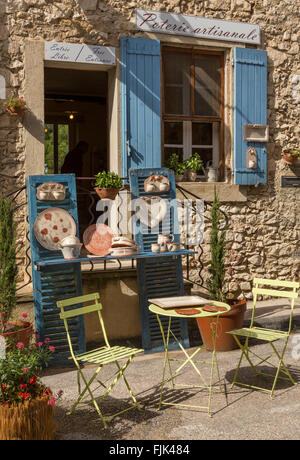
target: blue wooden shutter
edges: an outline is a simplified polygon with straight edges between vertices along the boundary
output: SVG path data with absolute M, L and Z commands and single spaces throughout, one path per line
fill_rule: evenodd
M 148 308 L 149 304 L 148 299 L 161 297 L 184 296 L 184 287 L 181 256 L 159 257 L 140 259 L 137 260 L 137 271 L 139 291 L 139 300 L 142 324 L 142 344 L 145 351 L 162 351 L 164 347 L 160 328 L 155 314 L 151 313 Z M 174 241 L 179 242 L 180 238 L 176 198 L 176 192 L 174 172 L 166 168 L 155 168 L 151 169 L 138 169 L 129 171 L 130 188 L 133 200 L 143 196 L 153 196 L 144 191 L 144 180 L 151 175 L 162 175 L 168 177 L 170 184 L 170 190 L 159 194 L 167 203 L 168 212 L 158 228 L 152 229 L 141 223 L 137 223 L 136 228 L 137 232 L 135 238 L 141 248 L 141 252 L 151 252 L 151 244 L 157 242 L 158 233 L 172 233 L 174 236 Z M 189 342 L 187 324 L 186 319 L 172 318 L 171 326 L 173 331 L 183 347 L 189 347 Z M 167 331 L 169 318 L 165 317 L 160 317 L 165 332 Z M 170 336 L 169 349 L 179 348 L 176 341 Z
M 137 38 L 121 37 L 121 90 L 122 136 L 122 173 L 123 177 L 128 177 L 128 170 L 132 168 L 161 167 L 161 108 L 160 85 L 160 41 L 141 38 Z
M 261 142 L 248 142 L 243 140 L 243 134 L 244 124 L 267 124 L 267 54 L 265 50 L 260 50 L 236 47 L 234 50 L 234 58 L 233 62 L 234 68 L 234 183 L 241 185 L 252 185 L 265 184 L 267 180 L 267 163 L 266 144 Z M 258 162 L 257 169 L 248 169 L 246 166 L 246 151 L 249 146 L 256 147 Z
M 59 317 L 60 309 L 57 308 L 56 301 L 82 295 L 81 268 L 81 263 L 61 264 L 41 267 L 37 270 L 36 261 L 41 260 L 45 261 L 59 258 L 63 259 L 61 251 L 50 251 L 42 247 L 35 237 L 33 227 L 37 215 L 45 209 L 53 207 L 61 207 L 71 214 L 76 223 L 78 237 L 78 222 L 76 189 L 75 174 L 63 174 L 59 175 L 39 175 L 27 177 L 27 194 L 29 211 L 30 239 L 34 302 L 35 328 L 42 342 L 47 336 L 55 348 L 54 358 L 52 362 L 64 361 L 70 355 L 64 323 Z M 42 183 L 51 181 L 58 182 L 64 185 L 66 192 L 66 198 L 61 201 L 46 201 L 38 200 L 36 196 L 37 187 Z M 83 316 L 78 316 L 69 322 L 72 344 L 77 353 L 85 352 L 85 336 Z M 78 308 L 78 304 L 72 308 Z

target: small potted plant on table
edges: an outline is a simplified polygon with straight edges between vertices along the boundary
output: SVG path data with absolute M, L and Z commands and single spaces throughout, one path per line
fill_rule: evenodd
M 198 153 L 194 153 L 189 159 L 185 160 L 184 165 L 186 172 L 188 182 L 189 181 L 196 181 L 197 176 L 197 172 L 203 171 L 203 163 L 201 158 L 199 154 Z
M 11 98 L 6 106 L 6 110 L 11 114 L 9 115 L 21 115 L 25 112 L 26 108 L 26 102 L 23 96 L 19 97 L 13 97 Z
M 285 149 L 287 150 L 283 150 L 282 154 L 284 161 L 288 164 L 294 164 L 298 161 L 296 160 L 300 160 L 300 149 Z
M 179 155 L 175 153 L 173 153 L 168 159 L 166 162 L 166 167 L 174 171 L 175 178 L 175 182 L 180 182 L 183 180 L 185 167 L 183 163 L 181 163 L 179 159 Z
M 100 172 L 96 175 L 95 186 L 95 190 L 98 195 L 101 199 L 109 199 L 114 200 L 119 191 L 123 186 L 121 178 L 116 173 L 103 171 L 104 172 Z
M 218 332 L 216 338 L 216 351 L 228 351 L 237 348 L 237 343 L 232 335 L 225 333 L 231 330 L 242 328 L 246 309 L 246 300 L 238 300 L 228 301 L 224 292 L 225 278 L 226 269 L 225 266 L 226 244 L 226 231 L 222 226 L 222 215 L 220 211 L 220 203 L 216 192 L 214 198 L 211 210 L 211 221 L 212 225 L 210 242 L 211 258 L 209 268 L 210 277 L 207 282 L 210 298 L 212 300 L 229 303 L 232 309 L 228 312 L 218 316 Z M 213 345 L 211 327 L 216 327 L 216 319 L 213 319 L 212 324 L 209 317 L 197 318 L 197 322 L 203 343 L 208 350 L 213 350 Z

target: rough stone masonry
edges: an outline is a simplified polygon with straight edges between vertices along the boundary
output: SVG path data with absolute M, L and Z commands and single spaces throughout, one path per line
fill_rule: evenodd
M 300 121 L 300 69 L 299 65 L 300 17 L 300 0 L 141 0 L 137 1 L 113 0 L 1 0 L 0 5 L 0 25 L 1 75 L 5 78 L 7 97 L 24 93 L 24 41 L 29 38 L 51 41 L 94 44 L 119 47 L 119 39 L 122 35 L 139 36 L 135 26 L 135 8 L 139 8 L 260 24 L 262 31 L 262 46 L 268 52 L 268 122 L 270 129 L 270 140 L 267 145 L 268 167 L 268 185 L 247 188 L 247 202 L 223 203 L 223 210 L 229 215 L 229 228 L 227 234 L 227 276 L 228 288 L 232 296 L 244 295 L 250 298 L 251 280 L 256 276 L 284 279 L 299 279 L 299 218 L 300 198 L 299 189 L 281 188 L 281 175 L 299 175 L 300 167 L 286 166 L 281 158 L 282 150 L 290 146 L 299 147 Z M 0 119 L 0 185 L 3 192 L 24 186 L 25 181 L 24 160 L 24 128 L 21 121 L 7 114 L 5 107 L 1 104 Z M 25 207 L 19 209 L 17 214 L 20 275 L 21 280 L 25 263 Z M 209 227 L 205 233 L 203 263 L 206 270 L 209 257 Z M 16 203 L 21 203 L 24 198 L 20 195 Z

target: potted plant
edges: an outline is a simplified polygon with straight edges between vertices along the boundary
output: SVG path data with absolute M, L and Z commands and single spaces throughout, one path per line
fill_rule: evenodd
M 183 163 L 181 163 L 179 159 L 179 155 L 175 153 L 173 153 L 168 159 L 166 162 L 166 167 L 174 171 L 175 178 L 175 182 L 180 182 L 183 180 L 185 167 Z
M 22 313 L 22 319 L 18 321 L 11 321 L 12 313 L 16 306 L 16 281 L 17 271 L 15 245 L 15 225 L 13 219 L 13 212 L 11 202 L 8 198 L 0 195 L 0 335 L 14 339 L 15 342 L 22 341 L 26 344 L 29 344 L 29 340 L 32 330 L 32 323 L 25 321 L 26 313 Z
M 6 110 L 11 114 L 9 115 L 20 115 L 24 113 L 26 108 L 26 102 L 23 96 L 19 97 L 13 97 L 11 98 L 6 106 Z
M 95 184 L 95 188 L 94 188 L 98 195 L 102 199 L 109 199 L 114 200 L 119 191 L 122 187 L 122 179 L 116 173 L 103 171 L 98 173 L 95 177 L 96 177 Z
M 0 353 L 0 440 L 49 440 L 53 439 L 54 433 L 54 405 L 57 399 L 62 393 L 60 391 L 56 397 L 52 391 L 43 384 L 39 376 L 43 366 L 47 364 L 55 350 L 49 343 L 50 339 L 46 338 L 44 342 L 31 343 L 27 348 L 21 341 L 5 354 Z
M 199 154 L 198 153 L 194 153 L 191 157 L 184 162 L 184 166 L 186 170 L 187 178 L 188 181 L 196 181 L 197 176 L 197 172 L 203 171 L 203 163 L 201 158 Z
M 226 245 L 226 231 L 222 226 L 222 215 L 220 211 L 220 204 L 217 193 L 215 193 L 211 209 L 211 224 L 212 224 L 210 241 L 211 259 L 209 265 L 209 269 L 210 277 L 207 282 L 210 299 L 231 304 L 231 310 L 227 313 L 219 315 L 218 320 L 218 333 L 216 339 L 216 351 L 229 351 L 238 347 L 233 336 L 225 332 L 243 327 L 244 316 L 246 309 L 246 300 L 227 300 L 224 290 L 225 286 L 225 279 L 226 269 L 225 265 Z M 213 344 L 212 340 L 211 327 L 215 327 L 216 323 L 215 318 L 212 325 L 209 317 L 205 318 L 197 318 L 197 322 L 204 345 L 209 350 L 213 350 Z
M 288 164 L 295 164 L 298 159 L 299 161 L 300 157 L 300 149 L 285 149 L 287 150 L 283 150 L 282 154 L 284 161 Z

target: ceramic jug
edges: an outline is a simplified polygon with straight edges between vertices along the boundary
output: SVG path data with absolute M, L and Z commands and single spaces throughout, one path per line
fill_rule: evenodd
M 217 182 L 218 180 L 218 168 L 214 167 L 213 166 L 211 161 L 208 161 L 206 165 L 205 174 L 207 182 Z

